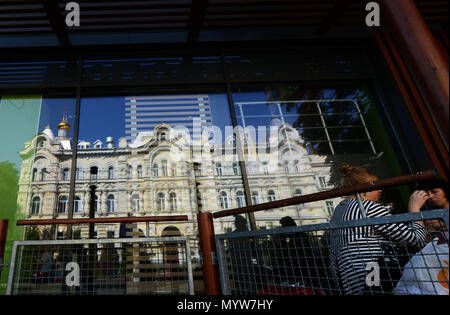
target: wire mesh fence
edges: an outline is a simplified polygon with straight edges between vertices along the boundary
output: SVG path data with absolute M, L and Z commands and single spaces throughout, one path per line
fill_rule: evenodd
M 443 209 L 411 214 L 406 214 L 333 223 L 224 234 L 216 236 L 222 292 L 227 295 L 335 295 L 364 294 L 373 295 L 398 294 L 431 294 L 448 295 L 448 263 L 449 259 L 448 240 L 448 209 Z M 420 225 L 419 221 L 425 222 L 425 226 Z
M 194 294 L 194 284 L 191 257 L 191 240 L 187 237 L 160 237 L 158 238 L 73 240 L 61 241 L 57 240 L 49 241 L 20 241 L 14 243 L 9 276 L 7 294 L 22 295 L 128 295 L 149 294 L 153 295 L 168 294 Z

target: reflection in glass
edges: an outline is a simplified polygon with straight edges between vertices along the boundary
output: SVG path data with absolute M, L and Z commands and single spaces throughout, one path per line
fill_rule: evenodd
M 74 199 L 74 204 L 73 211 L 74 213 L 78 213 L 82 212 L 82 206 L 81 197 L 79 196 L 75 196 Z
M 37 197 L 37 196 L 33 198 L 32 203 L 32 209 L 31 213 L 32 215 L 36 215 L 40 214 L 41 202 L 41 201 L 40 197 Z
M 383 177 L 392 177 L 392 161 L 388 161 L 382 149 L 377 146 L 372 127 L 382 125 L 378 111 L 370 95 L 365 88 L 305 88 L 295 84 L 269 84 L 261 87 L 235 87 L 233 94 L 233 99 L 238 123 L 244 130 L 244 151 L 252 203 L 257 204 L 263 202 L 284 199 L 338 187 L 341 176 L 338 171 L 339 165 L 344 162 L 354 165 L 371 165 L 376 174 L 384 173 Z M 280 216 L 287 215 L 293 217 L 301 224 L 307 219 L 308 224 L 327 221 L 330 217 L 329 204 L 317 202 L 277 209 L 272 213 Z M 257 224 L 261 227 L 268 226 L 267 214 L 255 213 Z M 377 142 L 383 142 L 383 150 L 392 150 L 388 138 L 377 138 Z M 336 205 L 339 199 L 329 201 Z
M 65 214 L 67 211 L 68 200 L 68 196 L 64 195 L 60 196 L 59 195 L 58 202 L 58 214 Z
M 111 194 L 109 196 L 108 194 L 107 201 L 107 212 L 109 213 L 113 213 L 115 210 L 115 196 Z

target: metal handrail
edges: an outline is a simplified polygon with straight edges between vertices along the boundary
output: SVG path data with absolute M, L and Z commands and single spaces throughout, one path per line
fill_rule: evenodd
M 422 211 L 417 213 L 411 213 L 397 214 L 390 216 L 386 216 L 370 218 L 365 218 L 353 220 L 329 223 L 323 223 L 307 225 L 287 227 L 281 227 L 268 230 L 267 229 L 261 230 L 228 233 L 215 235 L 216 240 L 235 238 L 241 238 L 259 236 L 274 235 L 294 233 L 303 232 L 324 231 L 347 228 L 362 227 L 378 225 L 393 224 L 426 220 L 442 219 L 448 230 L 449 224 L 449 208 L 439 209 Z
M 358 193 L 376 190 L 385 188 L 423 182 L 440 178 L 434 170 L 428 170 L 411 175 L 405 175 L 362 184 L 349 187 L 342 188 L 316 193 L 285 199 L 249 206 L 227 210 L 216 212 L 212 214 L 213 218 L 217 218 L 253 212 L 289 206 L 323 200 L 352 195 Z
M 140 217 L 127 217 L 105 218 L 90 218 L 68 219 L 49 219 L 27 220 L 17 220 L 16 223 L 17 226 L 30 225 L 51 225 L 56 224 L 60 225 L 69 224 L 76 224 L 99 223 L 119 223 L 142 222 L 151 222 L 174 221 L 188 221 L 188 216 L 184 215 L 178 215 L 173 216 L 162 216 Z

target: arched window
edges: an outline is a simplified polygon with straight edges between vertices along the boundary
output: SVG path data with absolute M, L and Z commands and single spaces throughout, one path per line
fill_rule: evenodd
M 165 209 L 165 197 L 164 193 L 158 193 L 157 198 L 157 210 L 161 211 Z
M 38 171 L 35 167 L 32 172 L 32 181 L 37 181 L 37 179 Z
M 108 179 L 114 179 L 114 169 L 111 165 L 108 169 Z
M 44 181 L 46 180 L 47 176 L 47 169 L 45 168 L 44 167 L 41 171 L 41 180 Z
M 139 212 L 141 209 L 141 199 L 139 195 L 138 194 L 134 194 L 131 199 L 132 203 L 132 207 L 133 211 Z
M 43 148 L 45 144 L 45 140 L 41 139 L 39 141 L 38 139 L 37 147 L 39 148 Z
M 62 171 L 62 180 L 67 181 L 70 179 L 70 172 L 69 168 L 64 168 Z
M 217 163 L 216 166 L 216 171 L 218 176 L 222 176 L 223 175 L 223 171 L 221 163 Z
M 166 160 L 162 160 L 161 163 L 162 176 L 167 177 L 168 175 L 167 162 Z
M 222 209 L 228 209 L 229 207 L 228 201 L 228 197 L 226 192 L 221 192 L 220 195 L 220 205 Z
M 32 215 L 36 215 L 40 213 L 41 204 L 41 200 L 39 196 L 38 198 L 37 196 L 32 199 L 32 206 L 31 213 Z
M 237 191 L 236 195 L 237 203 L 238 207 L 240 208 L 241 207 L 245 207 L 246 203 L 244 193 L 241 191 Z
M 177 210 L 177 201 L 176 194 L 173 192 L 171 192 L 169 196 L 169 206 L 170 210 Z
M 255 205 L 260 203 L 260 199 L 259 192 L 257 191 L 252 191 L 251 200 L 252 200 L 252 204 Z
M 81 198 L 79 196 L 75 196 L 74 199 L 74 204 L 73 211 L 74 213 L 78 213 L 82 211 L 82 205 Z
M 166 141 L 167 137 L 167 136 L 166 132 L 160 132 L 158 136 L 160 142 L 162 141 Z
M 143 172 L 142 167 L 143 166 L 139 165 L 137 167 L 137 175 L 138 179 L 141 179 L 143 176 Z
M 153 175 L 154 177 L 158 177 L 159 175 L 158 169 L 158 165 L 157 164 L 153 164 L 152 171 L 153 169 Z
M 269 190 L 268 193 L 268 198 L 269 202 L 275 201 L 277 199 L 276 194 L 273 190 Z
M 66 196 L 60 196 L 58 200 L 58 209 L 57 209 L 59 214 L 63 214 L 67 212 L 68 201 L 68 197 Z
M 109 196 L 108 194 L 107 201 L 107 212 L 109 213 L 113 213 L 115 210 L 115 199 L 114 195 L 110 194 Z
M 130 165 L 128 165 L 126 171 L 126 178 L 131 179 L 132 177 L 132 166 Z
M 237 163 L 233 163 L 233 169 L 234 175 L 240 175 L 240 171 L 239 164 Z

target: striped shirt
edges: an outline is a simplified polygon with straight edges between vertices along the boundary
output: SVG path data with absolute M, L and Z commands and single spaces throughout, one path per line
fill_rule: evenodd
M 366 269 L 367 264 L 371 262 L 378 262 L 378 258 L 383 256 L 383 251 L 381 246 L 383 243 L 411 245 L 423 245 L 426 237 L 426 232 L 424 226 L 415 222 L 408 224 L 399 223 L 380 225 L 355 227 L 338 229 L 331 231 L 330 250 L 330 260 L 332 272 L 336 279 L 340 280 L 346 294 L 362 294 L 365 287 L 365 280 L 368 273 Z M 349 199 L 343 201 L 336 207 L 330 223 L 342 222 L 361 219 L 363 218 L 357 199 Z M 377 203 L 368 200 L 364 200 L 363 205 L 366 212 L 367 218 L 372 218 L 386 216 L 390 216 L 389 210 Z

